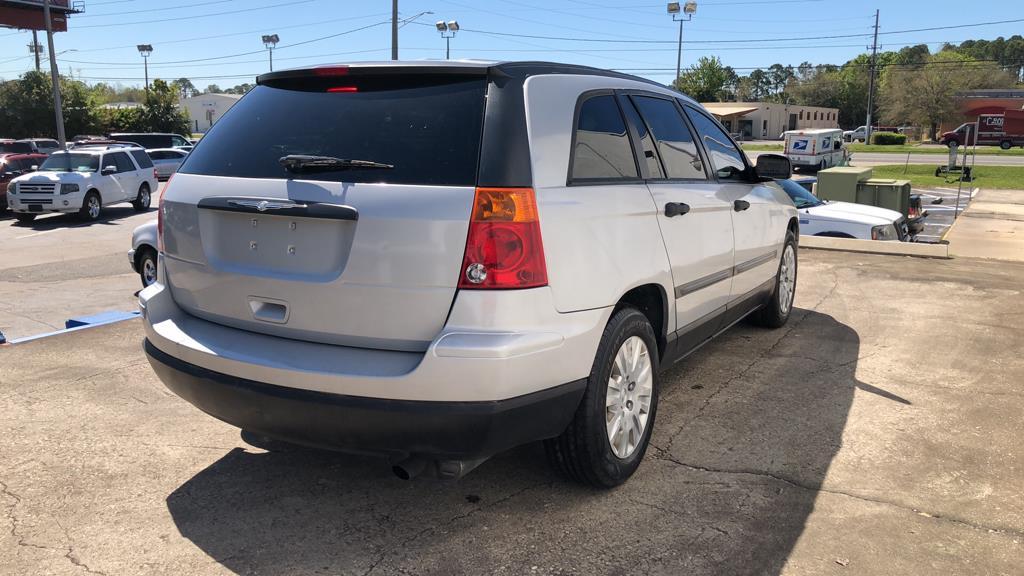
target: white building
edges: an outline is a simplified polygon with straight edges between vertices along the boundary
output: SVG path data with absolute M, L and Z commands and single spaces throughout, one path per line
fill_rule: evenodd
M 742 140 L 761 139 L 780 139 L 783 133 L 788 130 L 820 128 L 838 128 L 838 108 L 831 108 L 763 102 L 714 102 L 702 104 L 708 111 L 719 119 L 728 131 Z
M 192 127 L 192 131 L 198 133 L 204 133 L 223 116 L 223 114 L 237 102 L 241 95 L 229 94 L 201 94 L 188 98 L 181 99 L 180 105 L 187 113 Z

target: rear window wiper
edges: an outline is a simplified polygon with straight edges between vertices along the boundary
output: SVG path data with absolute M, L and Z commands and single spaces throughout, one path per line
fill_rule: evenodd
M 393 169 L 394 165 L 367 160 L 343 159 L 329 156 L 307 155 L 289 155 L 279 158 L 279 163 L 290 172 L 306 172 L 329 171 L 353 169 Z

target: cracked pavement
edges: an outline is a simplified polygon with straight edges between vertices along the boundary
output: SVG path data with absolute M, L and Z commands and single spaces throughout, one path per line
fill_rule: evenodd
M 1017 575 L 1024 565 L 1024 417 L 1024 333 L 1024 264 L 965 259 L 947 261 L 803 250 L 793 319 L 775 332 L 740 324 L 664 374 L 652 446 L 635 478 L 607 493 L 578 487 L 549 472 L 540 446 L 531 445 L 497 456 L 457 483 L 397 480 L 383 460 L 300 449 L 268 452 L 242 443 L 237 430 L 199 412 L 164 389 L 142 358 L 140 323 L 133 321 L 0 349 L 0 572 L 10 574 L 758 574 L 967 574 Z

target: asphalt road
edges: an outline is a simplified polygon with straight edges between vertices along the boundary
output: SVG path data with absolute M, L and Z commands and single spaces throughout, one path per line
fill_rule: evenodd
M 70 317 L 114 310 L 132 311 L 138 308 L 134 294 L 142 287 L 139 278 L 131 269 L 127 258 L 133 228 L 157 217 L 155 204 L 148 212 L 138 213 L 127 203 L 104 208 L 100 221 L 85 224 L 72 215 L 45 215 L 28 224 L 19 224 L 9 211 L 0 216 L 0 243 L 3 255 L 0 259 L 0 329 L 8 339 L 21 338 L 64 328 L 64 322 Z
M 1024 368 L 1022 264 L 969 259 L 939 260 L 802 250 L 795 312 L 786 328 L 771 331 L 740 325 L 664 374 L 653 445 L 636 476 L 617 490 L 599 491 L 578 487 L 552 474 L 536 444 L 497 456 L 457 483 L 397 480 L 382 460 L 312 451 L 267 452 L 241 443 L 238 431 L 207 416 L 165 390 L 140 353 L 141 327 L 137 320 L 0 349 L 0 574 L 190 574 L 428 574 L 901 575 L 1019 575 L 1024 557 L 1024 452 L 1021 448 Z

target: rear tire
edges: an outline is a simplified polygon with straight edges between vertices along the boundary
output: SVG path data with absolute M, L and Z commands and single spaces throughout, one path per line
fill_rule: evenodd
M 1002 141 L 1000 144 L 1000 148 L 1003 150 L 1008 150 L 1012 148 L 1012 143 L 1009 141 Z
M 98 193 L 94 191 L 90 191 L 85 197 L 81 208 L 78 213 L 80 219 L 87 221 L 95 221 L 99 219 L 102 212 L 102 206 L 100 197 Z
M 798 263 L 796 238 L 792 231 L 787 231 L 783 252 L 775 279 L 774 288 L 764 305 L 750 317 L 754 324 L 769 328 L 778 328 L 786 324 L 792 311 L 792 304 L 795 297 Z
M 137 197 L 132 203 L 134 209 L 140 212 L 148 210 L 151 204 L 151 192 L 148 183 L 143 183 L 140 187 Z
M 37 214 L 23 213 L 15 213 L 16 220 L 20 223 L 28 223 L 32 222 L 36 218 Z
M 627 307 L 614 312 L 603 333 L 584 395 L 569 426 L 560 436 L 545 441 L 545 448 L 551 465 L 566 476 L 578 482 L 600 488 L 611 488 L 627 480 L 638 468 L 645 454 L 654 425 L 658 399 L 658 350 L 653 329 L 646 316 L 635 308 Z

